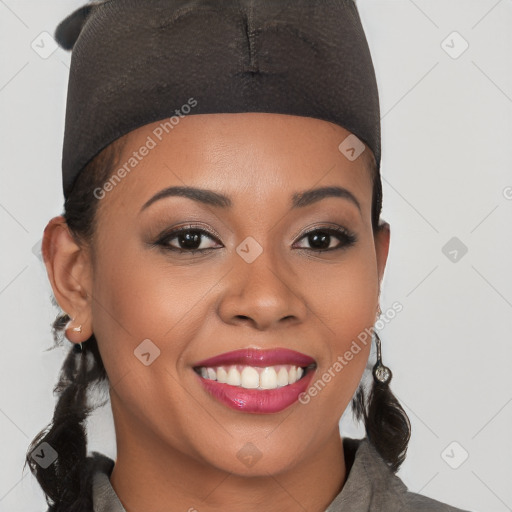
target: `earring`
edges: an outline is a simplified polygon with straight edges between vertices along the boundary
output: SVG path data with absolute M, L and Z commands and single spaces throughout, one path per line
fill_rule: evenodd
M 82 342 L 78 343 L 75 343 L 75 346 L 73 347 L 75 352 L 81 352 L 83 351 Z M 82 324 L 80 324 L 76 327 L 72 327 L 71 330 L 72 332 L 81 333 L 82 333 Z M 68 323 L 67 325 L 71 324 L 74 320 L 74 318 L 72 318 Z M 66 332 L 68 331 L 69 327 L 66 327 Z
M 82 331 L 82 326 L 81 324 L 77 327 L 72 328 L 73 331 L 76 332 L 81 333 Z M 79 343 L 80 348 L 80 352 L 82 352 L 83 351 L 82 342 Z
M 72 349 L 74 353 L 83 353 L 82 342 L 79 343 L 74 343 L 73 349 Z
M 376 331 L 374 331 L 375 335 L 377 350 L 377 360 L 375 365 L 373 369 L 373 376 L 376 382 L 382 384 L 388 385 L 392 377 L 392 373 L 390 369 L 382 364 L 381 351 L 381 341 Z

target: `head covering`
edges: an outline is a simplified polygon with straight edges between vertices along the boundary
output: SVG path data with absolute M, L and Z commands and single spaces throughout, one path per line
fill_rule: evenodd
M 370 148 L 380 170 L 380 116 L 377 83 L 368 44 L 354 0 L 104 0 L 87 4 L 73 12 L 58 25 L 54 36 L 61 47 L 72 51 L 67 100 L 62 165 L 64 197 L 68 196 L 79 173 L 92 158 L 113 141 L 141 126 L 166 119 L 168 128 L 185 115 L 216 113 L 267 112 L 319 118 L 344 127 Z

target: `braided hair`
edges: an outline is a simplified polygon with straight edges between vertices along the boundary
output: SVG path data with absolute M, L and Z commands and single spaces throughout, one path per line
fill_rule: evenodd
M 108 399 L 101 403 L 89 403 L 88 392 L 95 386 L 104 392 L 108 387 L 108 377 L 100 355 L 96 338 L 93 333 L 82 345 L 82 351 L 77 343 L 70 349 L 61 368 L 58 381 L 53 391 L 58 397 L 52 420 L 32 441 L 27 451 L 25 461 L 44 492 L 49 512 L 88 512 L 92 510 L 92 492 L 91 471 L 101 454 L 93 451 L 92 456 L 87 456 L 87 437 L 85 423 L 87 418 L 96 408 L 104 405 Z M 353 413 L 357 420 L 363 419 L 368 439 L 391 469 L 396 473 L 404 459 L 410 435 L 410 424 L 406 414 L 387 385 L 376 383 L 368 396 L 361 385 L 352 400 Z M 118 162 L 127 136 L 123 136 L 112 143 L 94 158 L 78 176 L 73 188 L 65 201 L 63 215 L 71 232 L 77 241 L 91 242 L 95 231 L 99 200 L 92 192 L 108 180 Z M 373 187 L 372 208 L 372 224 L 374 232 L 378 231 L 382 202 L 382 189 L 381 178 L 370 150 L 362 154 L 371 173 Z M 42 443 L 46 443 L 57 452 L 57 459 L 45 469 L 38 464 L 33 454 L 40 449 Z M 52 325 L 55 348 L 63 343 L 64 329 L 71 318 L 66 314 L 59 314 Z

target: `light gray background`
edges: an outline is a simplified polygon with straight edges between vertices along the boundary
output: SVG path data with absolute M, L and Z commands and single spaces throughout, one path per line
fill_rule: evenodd
M 411 418 L 413 431 L 407 458 L 398 474 L 410 489 L 471 511 L 499 512 L 512 510 L 512 382 L 512 268 L 511 222 L 512 218 L 511 126 L 512 106 L 512 0 L 359 0 L 358 5 L 373 56 L 380 89 L 383 141 L 384 219 L 392 224 L 392 241 L 381 301 L 383 311 L 399 300 L 404 309 L 381 332 L 384 362 L 394 371 L 393 389 Z M 0 165 L 1 177 L 0 200 L 1 250 L 0 297 L 2 352 L 0 379 L 0 427 L 2 435 L 2 463 L 0 467 L 0 511 L 46 511 L 41 490 L 28 470 L 21 472 L 25 452 L 34 435 L 51 420 L 55 401 L 52 392 L 65 350 L 43 351 L 52 345 L 50 325 L 57 312 L 50 303 L 50 289 L 44 267 L 33 251 L 49 218 L 61 213 L 62 201 L 60 172 L 69 54 L 59 48 L 49 56 L 39 54 L 52 49 L 46 32 L 52 35 L 58 22 L 83 2 L 76 0 L 0 0 Z M 115 457 L 115 441 L 109 405 L 91 417 L 89 447 Z M 441 249 L 456 236 L 469 250 L 454 263 Z M 363 433 L 344 415 L 341 433 L 352 435 Z M 464 38 L 470 47 L 460 56 Z M 457 469 L 450 468 L 461 463 L 465 451 L 470 455 Z

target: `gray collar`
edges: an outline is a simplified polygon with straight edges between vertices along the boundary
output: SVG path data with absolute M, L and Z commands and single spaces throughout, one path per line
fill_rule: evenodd
M 400 479 L 394 474 L 367 439 L 356 439 L 344 437 L 343 444 L 348 475 L 341 491 L 330 504 L 325 512 L 339 512 L 343 511 L 360 512 L 394 512 L 401 510 L 417 510 L 416 507 L 427 506 L 424 510 L 454 512 L 459 510 L 426 497 L 408 492 L 406 487 Z M 95 452 L 98 461 L 93 474 L 93 512 L 127 512 L 124 508 L 110 483 L 109 478 L 115 462 L 104 455 Z

